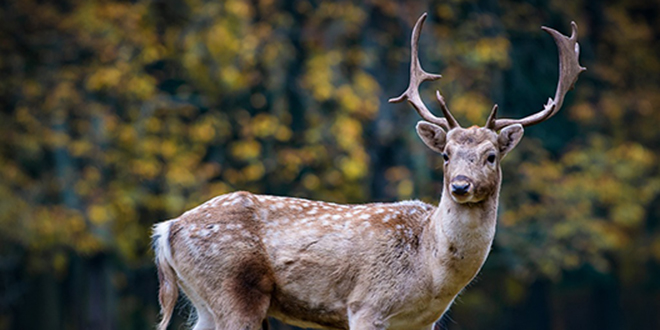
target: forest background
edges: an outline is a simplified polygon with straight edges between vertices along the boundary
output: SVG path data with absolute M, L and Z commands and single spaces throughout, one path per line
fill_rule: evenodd
M 6 0 L 0 6 L 0 329 L 152 329 L 158 318 L 157 281 L 149 237 L 152 224 L 172 218 L 214 196 L 238 190 L 349 203 L 417 198 L 432 203 L 439 201 L 442 177 L 439 157 L 428 150 L 413 132 L 419 116 L 406 104 L 387 104 L 387 98 L 399 95 L 408 84 L 410 28 L 422 12 L 430 13 L 420 41 L 420 56 L 426 70 L 443 74 L 442 80 L 424 85 L 422 96 L 436 110 L 431 93 L 439 88 L 463 125 L 482 124 L 493 103 L 499 103 L 501 116 L 521 117 L 537 111 L 554 92 L 557 79 L 557 53 L 552 38 L 539 29 L 543 24 L 570 35 L 570 20 L 578 22 L 582 64 L 587 68 L 559 114 L 541 125 L 528 128 L 521 144 L 503 161 L 503 186 L 497 234 L 491 255 L 477 279 L 461 295 L 441 325 L 447 329 L 660 329 L 660 110 L 660 2 L 656 0 L 421 1 L 234 0 L 218 1 L 186 0 L 98 1 L 92 0 Z M 172 329 L 181 329 L 188 311 L 182 304 Z

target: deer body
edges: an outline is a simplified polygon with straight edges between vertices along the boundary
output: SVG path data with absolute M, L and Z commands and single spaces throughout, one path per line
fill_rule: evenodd
M 471 280 L 483 263 L 493 240 L 495 220 L 474 218 L 488 214 L 481 208 L 455 206 L 453 219 L 439 208 L 419 202 L 344 206 L 282 197 L 262 196 L 239 192 L 222 196 L 186 213 L 174 221 L 159 226 L 169 227 L 169 248 L 172 253 L 172 267 L 179 276 L 187 295 L 224 303 L 232 300 L 222 283 L 214 283 L 213 278 L 230 278 L 238 265 L 261 270 L 257 282 L 264 297 L 270 294 L 267 313 L 288 323 L 303 327 L 322 327 L 332 329 L 349 329 L 349 312 L 358 313 L 365 310 L 373 314 L 373 320 L 394 329 L 412 329 L 430 327 L 441 315 L 461 289 Z M 466 239 L 447 239 L 446 230 L 460 234 Z M 255 211 L 267 202 L 266 212 Z M 222 206 L 239 200 L 235 207 Z M 213 302 L 201 303 L 213 309 Z M 158 244 L 167 244 L 166 240 L 159 239 Z M 308 214 L 327 211 L 317 216 Z M 243 279 L 236 273 L 236 282 Z M 254 306 L 247 304 L 246 311 Z
M 408 90 L 393 102 L 408 100 L 425 120 L 417 124 L 417 133 L 425 144 L 444 157 L 443 193 L 438 207 L 417 201 L 347 205 L 239 192 L 219 196 L 185 213 L 176 219 L 156 224 L 153 235 L 160 282 L 159 300 L 164 313 L 158 330 L 167 329 L 180 288 L 194 305 L 198 319 L 193 330 L 255 330 L 267 325 L 265 318 L 271 316 L 296 326 L 327 329 L 375 330 L 388 329 L 431 329 L 461 291 L 475 276 L 485 261 L 494 239 L 501 177 L 500 161 L 522 138 L 524 125 L 531 125 L 551 117 L 562 103 L 563 96 L 582 70 L 577 63 L 577 51 L 562 58 L 562 48 L 575 48 L 575 38 L 561 37 L 573 42 L 565 45 L 553 34 L 560 48 L 560 80 L 557 94 L 540 113 L 519 120 L 495 119 L 496 106 L 484 127 L 461 128 L 446 108 L 442 97 L 437 93 L 445 118 L 434 117 L 421 102 L 416 88 L 423 81 L 439 78 L 422 70 L 416 57 L 417 42 L 425 14 L 413 29 L 411 80 Z
M 297 326 L 333 329 L 428 329 L 442 315 L 462 288 L 472 279 L 484 263 L 494 238 L 500 175 L 498 166 L 486 169 L 495 173 L 467 173 L 470 167 L 456 161 L 462 171 L 447 172 L 442 197 L 438 207 L 417 201 L 355 205 L 343 205 L 293 198 L 258 195 L 240 192 L 219 196 L 185 213 L 177 219 L 157 225 L 155 232 L 159 262 L 171 267 L 178 283 L 197 308 L 201 324 L 215 324 L 216 329 L 243 329 L 222 322 L 230 316 L 245 315 L 237 324 L 245 324 L 257 308 L 260 316 L 252 320 L 252 330 L 267 314 Z M 481 190 L 478 203 L 462 203 L 455 201 L 450 190 L 451 175 L 475 178 L 474 191 Z M 459 152 L 469 152 L 479 143 L 494 150 L 497 135 L 490 132 L 485 140 L 457 143 L 454 138 L 450 144 Z M 474 130 L 487 131 L 481 127 L 452 132 L 475 136 Z M 491 178 L 493 182 L 475 182 L 480 176 Z M 226 311 L 213 319 L 214 311 Z

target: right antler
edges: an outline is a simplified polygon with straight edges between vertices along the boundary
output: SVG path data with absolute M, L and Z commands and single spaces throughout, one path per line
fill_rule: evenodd
M 515 124 L 520 124 L 524 126 L 530 126 L 544 121 L 548 119 L 558 112 L 562 105 L 566 94 L 573 86 L 577 80 L 580 73 L 587 69 L 579 65 L 579 45 L 577 42 L 577 26 L 575 22 L 571 22 L 572 29 L 572 33 L 570 38 L 553 29 L 546 27 L 542 27 L 542 29 L 552 35 L 558 48 L 559 58 L 559 79 L 554 99 L 550 98 L 545 105 L 543 110 L 534 114 L 521 119 L 496 119 L 497 104 L 493 109 L 485 126 L 496 131 L 508 126 Z
M 436 97 L 440 105 L 445 118 L 439 118 L 432 114 L 427 108 L 420 97 L 418 89 L 421 83 L 428 80 L 436 80 L 441 78 L 441 75 L 428 73 L 422 69 L 418 55 L 418 43 L 421 29 L 428 14 L 424 13 L 418 20 L 415 25 L 412 33 L 411 42 L 411 54 L 410 81 L 407 89 L 400 97 L 388 99 L 390 103 L 396 103 L 408 100 L 422 118 L 429 122 L 434 123 L 448 130 L 459 127 L 458 123 L 449 111 L 443 98 L 437 90 Z

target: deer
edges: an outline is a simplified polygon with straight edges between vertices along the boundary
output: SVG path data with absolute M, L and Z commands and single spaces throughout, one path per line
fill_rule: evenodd
M 577 25 L 572 21 L 572 35 L 568 37 L 551 28 L 541 27 L 556 41 L 559 57 L 559 80 L 554 98 L 550 98 L 542 110 L 521 119 L 497 118 L 497 105 L 493 106 L 485 126 L 461 127 L 449 110 L 441 94 L 435 93 L 444 117 L 434 116 L 424 104 L 419 93 L 420 83 L 441 78 L 422 69 L 418 55 L 418 44 L 421 30 L 427 13 L 417 20 L 412 32 L 409 86 L 401 96 L 388 100 L 392 103 L 408 101 L 422 118 L 416 125 L 416 132 L 426 146 L 443 157 L 443 187 L 439 204 L 432 205 L 416 200 L 391 203 L 341 204 L 296 198 L 254 194 L 242 191 L 220 195 L 184 213 L 177 218 L 155 224 L 152 236 L 159 280 L 159 300 L 162 315 L 158 330 L 167 330 L 181 289 L 195 309 L 196 319 L 192 330 L 243 330 L 268 329 L 268 316 L 302 328 L 366 330 L 431 329 L 480 270 L 488 255 L 494 240 L 502 175 L 500 162 L 521 140 L 525 127 L 543 122 L 558 112 L 568 91 L 573 88 L 579 74 L 585 70 L 578 61 Z

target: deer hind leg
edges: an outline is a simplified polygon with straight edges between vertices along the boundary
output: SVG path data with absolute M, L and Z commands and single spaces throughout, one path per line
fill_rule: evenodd
M 197 318 L 196 322 L 192 330 L 215 330 L 216 326 L 214 321 L 213 316 L 209 310 L 203 307 L 196 307 Z
M 237 264 L 229 277 L 223 281 L 222 291 L 211 304 L 210 308 L 218 313 L 214 314 L 215 318 L 216 330 L 260 330 L 267 317 L 267 312 L 270 305 L 273 282 L 270 270 L 265 263 L 255 260 L 252 260 Z
M 265 263 L 256 258 L 254 251 L 248 252 L 240 251 L 239 256 L 252 255 L 250 259 L 239 262 L 229 259 L 220 267 L 211 267 L 205 270 L 201 281 L 195 281 L 195 285 L 190 285 L 183 278 L 180 284 L 183 291 L 195 308 L 197 317 L 193 330 L 260 330 L 267 317 L 267 312 L 270 304 L 273 287 L 272 273 Z
M 196 318 L 195 323 L 192 330 L 215 330 L 216 326 L 215 324 L 213 315 L 209 309 L 207 303 L 189 286 L 183 281 L 179 284 L 182 290 L 188 299 L 192 304 L 195 310 L 195 314 Z
M 230 205 L 207 216 L 199 218 L 193 214 L 186 222 L 174 223 L 179 227 L 173 227 L 173 247 L 181 280 L 188 284 L 192 296 L 198 295 L 199 305 L 194 297 L 191 301 L 196 307 L 200 316 L 199 328 L 213 324 L 214 330 L 249 330 L 260 329 L 269 307 L 274 284 L 273 275 L 266 252 L 259 235 L 259 223 L 254 212 L 248 207 L 254 203 L 245 192 L 234 196 Z

